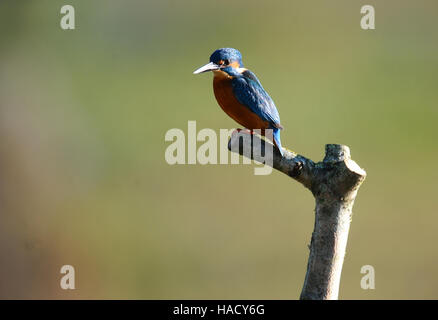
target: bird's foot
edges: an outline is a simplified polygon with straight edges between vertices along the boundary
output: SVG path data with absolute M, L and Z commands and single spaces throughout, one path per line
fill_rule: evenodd
M 254 135 L 256 133 L 252 132 L 254 131 L 249 129 L 243 128 L 244 129 L 239 128 L 237 129 L 233 132 L 240 133 L 242 131 L 248 134 L 250 134 Z

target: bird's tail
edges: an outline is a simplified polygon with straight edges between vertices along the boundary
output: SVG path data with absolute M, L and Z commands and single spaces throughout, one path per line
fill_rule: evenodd
M 278 149 L 281 155 L 282 157 L 283 155 L 283 151 L 281 143 L 280 134 L 280 129 L 278 128 L 274 128 L 273 131 L 273 141 L 275 145 Z

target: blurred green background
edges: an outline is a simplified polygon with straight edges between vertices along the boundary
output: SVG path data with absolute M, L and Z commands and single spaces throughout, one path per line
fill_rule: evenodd
M 282 135 L 283 145 L 316 161 L 323 159 L 325 143 L 341 143 L 350 146 L 353 159 L 369 173 L 356 199 L 340 290 L 340 299 L 438 299 L 437 135 L 438 5 L 436 1 L 239 1 L 168 1 L 103 1 L 4 0 L 0 2 L 0 298 L 243 299 L 297 299 L 303 284 L 314 217 L 312 194 L 297 183 L 276 171 L 270 176 L 254 176 L 252 165 L 168 165 L 164 159 L 166 130 L 180 128 L 187 132 L 187 120 L 196 120 L 198 129 L 237 127 L 217 105 L 213 95 L 211 74 L 195 76 L 191 72 L 207 62 L 212 50 L 229 45 L 242 51 L 245 65 L 256 73 L 277 104 L 285 129 Z M 376 31 L 365 31 L 360 28 L 360 8 L 367 3 L 376 6 Z M 61 265 L 72 264 L 76 271 L 76 291 L 63 291 L 59 286 Z M 63 31 L 60 27 L 60 8 L 67 3 L 76 8 L 76 30 Z M 376 290 L 362 290 L 360 267 L 371 264 L 376 270 Z

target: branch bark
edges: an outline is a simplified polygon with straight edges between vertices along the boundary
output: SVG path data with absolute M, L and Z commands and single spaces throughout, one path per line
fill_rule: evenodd
M 349 147 L 343 145 L 327 144 L 325 150 L 325 157 L 323 161 L 316 163 L 307 158 L 284 148 L 283 157 L 274 146 L 272 167 L 294 179 L 311 191 L 315 199 L 315 223 L 310 245 L 310 251 L 306 274 L 300 299 L 322 300 L 338 298 L 339 287 L 352 213 L 352 208 L 359 188 L 366 176 L 366 172 L 351 159 Z M 238 139 L 244 134 L 251 135 L 247 132 L 235 133 L 231 136 L 228 146 L 229 150 L 244 155 L 244 141 L 250 141 L 251 158 L 259 162 L 263 162 L 262 158 L 257 159 L 257 155 L 264 154 L 266 145 L 272 143 L 252 134 L 250 139 Z

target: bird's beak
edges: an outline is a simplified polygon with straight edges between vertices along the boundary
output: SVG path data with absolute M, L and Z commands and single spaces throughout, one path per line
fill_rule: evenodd
M 210 71 L 217 70 L 221 67 L 220 66 L 212 62 L 211 62 L 207 64 L 194 71 L 193 74 L 198 74 Z

